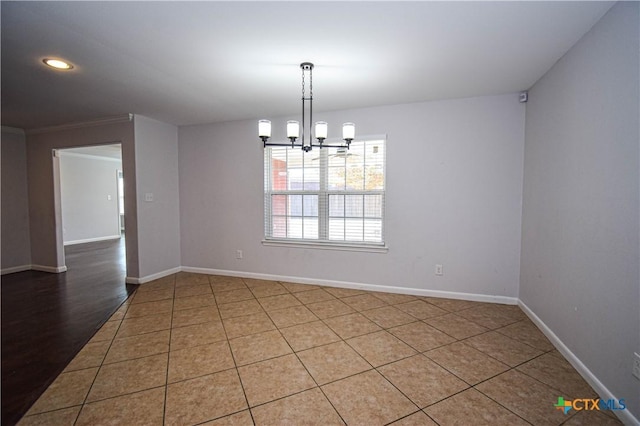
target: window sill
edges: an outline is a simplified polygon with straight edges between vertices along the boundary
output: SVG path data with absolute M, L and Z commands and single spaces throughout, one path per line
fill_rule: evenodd
M 312 249 L 331 250 L 344 251 L 359 252 L 382 253 L 387 253 L 389 249 L 386 245 L 377 245 L 340 243 L 322 242 L 300 241 L 272 240 L 262 240 L 262 245 L 267 246 Z

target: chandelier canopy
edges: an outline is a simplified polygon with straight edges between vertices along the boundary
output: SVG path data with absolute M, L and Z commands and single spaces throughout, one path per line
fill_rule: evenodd
M 345 143 L 340 145 L 330 145 L 324 143 L 328 133 L 328 123 L 323 121 L 319 121 L 315 123 L 314 135 L 317 143 L 312 139 L 313 107 L 313 72 L 314 64 L 310 62 L 304 62 L 299 65 L 302 71 L 302 117 L 301 124 L 297 121 L 292 120 L 287 122 L 287 137 L 291 143 L 281 143 L 267 142 L 271 136 L 271 120 L 259 120 L 258 125 L 258 136 L 263 142 L 263 146 L 289 146 L 293 148 L 299 147 L 305 152 L 311 151 L 313 147 L 317 147 L 344 148 L 349 149 L 350 144 L 355 136 L 355 124 L 350 122 L 344 123 L 342 130 L 342 138 Z M 309 89 L 309 95 L 307 96 L 305 84 L 305 73 L 308 73 Z

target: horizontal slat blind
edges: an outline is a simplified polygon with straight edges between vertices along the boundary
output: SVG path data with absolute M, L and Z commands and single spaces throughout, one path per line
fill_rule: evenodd
M 273 240 L 302 240 L 320 242 L 336 242 L 384 245 L 385 177 L 386 144 L 384 138 L 354 140 L 349 150 L 337 148 L 314 149 L 306 154 L 300 148 L 270 147 L 265 149 L 264 159 L 265 181 L 265 238 Z

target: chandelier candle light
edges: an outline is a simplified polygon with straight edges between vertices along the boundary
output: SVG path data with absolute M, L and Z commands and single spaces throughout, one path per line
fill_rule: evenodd
M 301 147 L 304 152 L 309 152 L 314 147 L 344 148 L 349 149 L 350 144 L 355 136 L 355 124 L 350 122 L 344 123 L 342 131 L 342 138 L 346 144 L 338 145 L 329 145 L 324 143 L 328 133 L 328 126 L 327 122 L 321 121 L 316 122 L 314 135 L 318 142 L 314 143 L 311 133 L 313 118 L 313 89 L 312 72 L 314 67 L 313 63 L 308 62 L 304 62 L 299 65 L 302 71 L 302 125 L 297 121 L 287 121 L 287 136 L 291 142 L 289 143 L 272 143 L 268 141 L 271 136 L 271 122 L 268 120 L 259 120 L 258 125 L 258 135 L 263 142 L 263 146 L 289 146 L 292 148 Z M 305 82 L 305 73 L 309 74 L 309 96 L 306 95 Z M 306 115 L 308 111 L 308 116 L 308 142 L 305 138 L 305 131 Z M 302 135 L 300 136 L 300 127 L 302 127 Z M 300 138 L 300 140 L 296 145 L 296 141 Z

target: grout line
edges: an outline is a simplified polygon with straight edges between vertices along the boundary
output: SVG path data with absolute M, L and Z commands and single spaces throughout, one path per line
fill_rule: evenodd
M 167 364 L 165 376 L 164 393 L 162 420 L 163 425 L 167 424 L 166 423 L 166 415 L 168 394 L 169 380 L 169 370 L 171 355 L 171 343 L 173 324 L 173 320 L 175 301 L 176 283 L 177 279 L 175 274 L 173 277 L 173 293 L 174 297 L 172 303 L 172 309 L 170 321 L 169 333 L 169 337 L 167 357 Z

